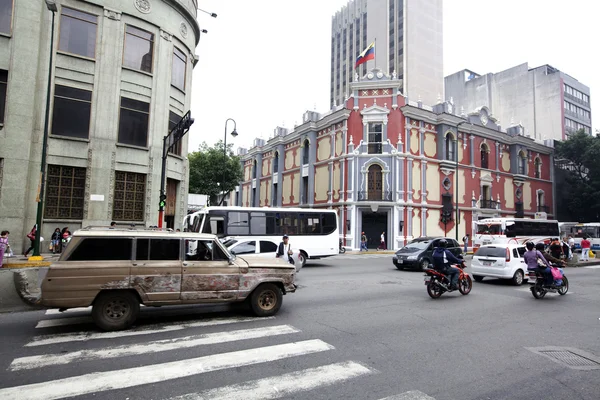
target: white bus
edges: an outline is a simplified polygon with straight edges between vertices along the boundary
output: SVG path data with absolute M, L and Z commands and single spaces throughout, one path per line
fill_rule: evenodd
M 561 233 L 564 237 L 569 235 L 573 237 L 575 241 L 575 248 L 579 250 L 581 247 L 581 242 L 585 236 L 591 243 L 593 252 L 600 250 L 600 223 L 595 223 L 561 223 Z
M 523 244 L 528 241 L 536 243 L 542 241 L 546 242 L 550 239 L 559 237 L 559 223 L 555 220 L 529 219 L 508 218 L 492 218 L 479 220 L 475 223 L 476 227 L 475 233 L 473 239 L 473 246 L 477 248 L 483 245 L 492 244 Z
M 221 238 L 235 237 L 239 238 L 272 236 L 280 239 L 285 234 L 289 235 L 292 248 L 298 252 L 298 260 L 303 267 L 308 259 L 317 259 L 337 255 L 339 251 L 338 217 L 336 210 L 318 209 L 256 207 L 207 207 L 201 210 L 186 216 L 183 222 L 183 228 L 188 231 L 214 234 Z

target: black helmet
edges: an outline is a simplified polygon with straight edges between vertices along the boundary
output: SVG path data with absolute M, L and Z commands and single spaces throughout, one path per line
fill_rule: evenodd
M 438 242 L 437 247 L 446 247 L 447 245 L 447 240 L 445 239 L 440 239 Z
M 534 243 L 532 242 L 527 242 L 526 245 L 527 250 L 531 251 L 532 250 L 534 249 Z
M 544 243 L 540 242 L 536 244 L 535 247 L 536 250 L 543 251 L 545 250 L 545 246 Z

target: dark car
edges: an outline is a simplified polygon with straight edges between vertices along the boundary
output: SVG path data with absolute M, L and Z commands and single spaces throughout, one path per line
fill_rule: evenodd
M 436 237 L 420 237 L 407 244 L 406 246 L 397 251 L 393 258 L 393 263 L 399 270 L 408 269 L 418 269 L 423 270 L 431 267 L 433 259 L 432 257 L 433 251 L 437 246 L 440 239 L 444 239 L 448 242 L 446 246 L 456 257 L 462 257 L 462 250 L 459 244 L 456 240 L 450 238 Z

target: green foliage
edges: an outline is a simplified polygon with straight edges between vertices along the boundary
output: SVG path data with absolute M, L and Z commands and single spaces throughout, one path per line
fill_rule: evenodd
M 596 136 L 591 136 L 579 130 L 567 140 L 556 144 L 556 159 L 563 168 L 556 168 L 556 175 L 555 179 L 558 214 L 558 218 L 563 221 L 592 222 L 600 222 L 600 138 Z
M 242 179 L 243 173 L 239 157 L 233 155 L 232 148 L 232 144 L 227 144 L 227 155 L 225 158 L 223 141 L 219 141 L 212 147 L 208 146 L 205 142 L 200 146 L 199 151 L 188 154 L 190 172 L 189 187 L 189 192 L 195 194 L 202 194 L 210 196 L 211 204 L 214 205 L 217 197 L 223 190 L 228 193 L 234 189 Z

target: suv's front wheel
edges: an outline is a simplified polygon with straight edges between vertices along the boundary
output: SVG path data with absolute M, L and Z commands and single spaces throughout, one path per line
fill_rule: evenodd
M 100 329 L 107 331 L 113 331 L 127 329 L 136 321 L 139 314 L 140 305 L 136 295 L 128 291 L 113 291 L 101 293 L 94 302 L 92 310 L 92 316 L 95 323 Z
M 254 290 L 250 298 L 250 305 L 255 315 L 259 317 L 266 317 L 274 315 L 277 313 L 281 306 L 283 297 L 281 289 L 274 284 L 269 283 L 262 284 Z

